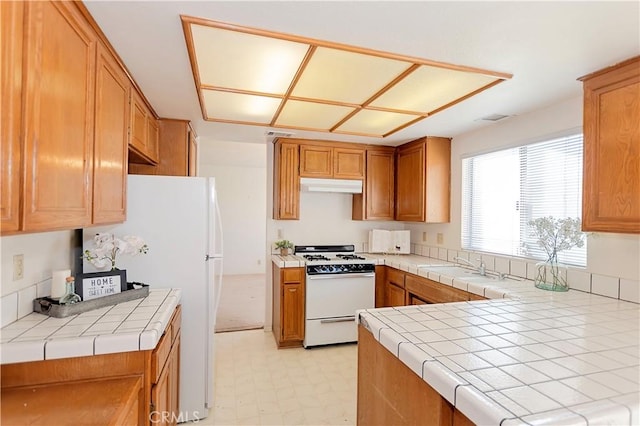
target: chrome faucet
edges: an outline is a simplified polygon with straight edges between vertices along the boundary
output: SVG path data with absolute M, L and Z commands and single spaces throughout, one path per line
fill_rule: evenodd
M 461 262 L 476 269 L 479 275 L 484 276 L 486 276 L 486 263 L 480 259 L 475 259 L 481 262 L 477 265 L 464 258 L 460 257 L 454 257 L 454 260 Z

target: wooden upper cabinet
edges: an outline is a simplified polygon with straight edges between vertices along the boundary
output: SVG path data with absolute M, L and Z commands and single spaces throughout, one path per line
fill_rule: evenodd
M 198 147 L 197 138 L 195 132 L 190 128 L 189 134 L 188 165 L 188 176 L 197 176 L 198 166 Z
M 296 143 L 284 142 L 281 140 L 277 140 L 274 145 L 274 164 L 273 187 L 274 198 L 273 203 L 273 218 L 277 220 L 294 220 L 299 219 L 300 189 L 300 181 L 298 173 L 299 163 L 299 145 Z
M 1 30 L 1 54 L 0 85 L 2 94 L 1 100 L 0 134 L 1 151 L 0 155 L 1 167 L 0 183 L 1 209 L 1 230 L 3 234 L 18 231 L 20 227 L 21 200 L 20 195 L 20 181 L 22 172 L 21 163 L 22 158 L 21 149 L 21 135 L 22 75 L 23 33 L 23 21 L 24 3 L 3 1 L 0 5 Z
M 338 146 L 334 143 L 328 142 L 316 142 L 298 141 L 300 144 L 300 177 L 323 178 L 350 179 L 363 179 L 365 172 L 365 150 L 360 148 L 353 148 Z
M 394 186 L 395 178 L 395 174 L 394 155 L 395 149 L 391 147 L 382 147 L 378 148 L 367 149 L 366 154 L 366 177 L 364 181 L 364 185 L 363 194 L 353 194 L 353 202 L 352 219 L 357 220 L 394 220 L 394 196 L 395 190 Z
M 438 137 L 425 137 L 398 147 L 396 154 L 396 202 L 395 219 L 401 221 L 413 221 L 437 223 L 450 222 L 450 139 Z
M 300 144 L 300 177 L 329 178 L 333 177 L 333 149 L 331 146 L 310 144 Z
M 158 163 L 159 151 L 159 129 L 157 120 L 144 101 L 141 95 L 133 88 L 131 94 L 130 106 L 131 110 L 130 126 L 129 155 L 129 163 L 154 165 Z
M 146 123 L 147 119 L 147 111 L 141 98 L 135 90 L 131 90 L 131 104 L 130 137 L 129 145 L 140 154 L 144 154 L 147 150 L 147 134 L 148 128 Z
M 128 140 L 129 108 L 129 97 L 130 83 L 126 76 L 111 54 L 102 44 L 98 44 L 96 82 L 95 115 L 94 162 L 93 201 L 93 224 L 99 224 L 121 222 L 125 220 L 126 208 L 126 187 Z
M 397 150 L 396 179 L 396 204 L 395 219 L 403 221 L 424 221 L 426 216 L 425 213 L 425 146 L 424 142 L 420 142 L 402 146 Z
M 152 165 L 130 163 L 129 168 L 129 174 L 163 175 L 168 176 L 196 176 L 196 170 L 197 146 L 195 138 L 196 138 L 188 120 L 166 119 L 157 120 L 158 126 L 155 127 L 151 124 L 147 128 L 149 134 L 158 133 L 158 165 Z M 155 123 L 155 120 L 149 120 L 150 123 Z
M 583 231 L 602 232 L 640 233 L 640 57 L 636 57 L 615 66 L 581 78 L 584 84 L 584 162 L 583 185 Z
M 158 162 L 159 158 L 159 125 L 157 120 L 148 112 L 147 119 L 147 151 L 148 155 L 154 162 Z
M 342 179 L 363 179 L 365 176 L 365 150 L 361 149 L 341 148 L 337 147 L 333 149 L 333 178 Z
M 26 158 L 24 174 L 24 231 L 50 230 L 84 226 L 91 224 L 92 206 L 92 192 L 95 68 L 97 36 L 73 4 L 64 2 L 24 2 L 25 12 L 25 32 L 24 67 L 26 74 L 24 92 L 24 154 Z

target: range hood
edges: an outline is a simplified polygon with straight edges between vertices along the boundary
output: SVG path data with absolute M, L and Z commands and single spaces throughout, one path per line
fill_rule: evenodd
M 310 192 L 322 192 L 343 193 L 362 194 L 363 186 L 362 180 L 346 179 L 330 179 L 308 178 L 300 178 L 300 185 L 301 191 Z

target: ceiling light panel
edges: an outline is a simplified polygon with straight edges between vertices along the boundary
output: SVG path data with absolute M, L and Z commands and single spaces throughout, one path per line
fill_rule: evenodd
M 206 110 L 207 116 L 215 119 L 222 120 L 257 123 L 269 125 L 282 100 L 277 98 L 244 94 L 232 93 L 209 90 L 202 90 L 202 95 Z
M 337 49 L 318 47 L 314 53 L 291 94 L 292 96 L 313 99 L 330 100 L 336 102 L 355 104 L 362 104 L 387 85 L 391 81 L 412 65 L 412 63 L 370 55 L 355 53 Z
M 349 114 L 355 109 L 350 107 L 308 102 L 301 101 L 289 100 L 284 107 L 276 122 L 277 126 L 287 126 L 299 128 L 304 128 L 319 129 L 325 131 L 329 131 L 337 123 Z
M 361 110 L 348 120 L 336 129 L 336 131 L 358 134 L 367 134 L 381 136 L 385 135 L 413 120 L 421 116 L 390 112 L 373 110 Z
M 423 65 L 402 80 L 370 104 L 371 106 L 398 110 L 413 111 L 425 114 L 435 110 L 456 100 L 497 80 L 498 78 L 477 73 Z
M 221 87 L 247 91 L 284 95 L 288 89 L 309 48 L 307 44 L 199 25 L 191 25 L 194 48 L 198 66 L 198 72 L 201 84 L 207 86 Z

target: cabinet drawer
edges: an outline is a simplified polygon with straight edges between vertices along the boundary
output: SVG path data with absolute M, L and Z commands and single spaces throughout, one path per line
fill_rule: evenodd
M 396 269 L 392 268 L 387 268 L 386 273 L 386 280 L 391 283 L 399 287 L 404 288 L 405 286 L 405 273 Z
M 152 353 L 151 362 L 151 379 L 152 383 L 157 383 L 157 382 L 170 353 L 172 344 L 172 328 L 170 323 L 167 327 L 164 333 L 155 349 Z
M 423 278 L 407 275 L 406 280 L 406 288 L 409 293 L 416 296 L 426 302 L 431 303 L 441 303 L 461 301 L 468 301 L 468 293 L 464 291 L 448 286 Z
M 291 282 L 299 283 L 303 281 L 303 276 L 304 268 L 282 268 L 283 280 L 284 283 L 293 283 Z

